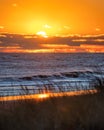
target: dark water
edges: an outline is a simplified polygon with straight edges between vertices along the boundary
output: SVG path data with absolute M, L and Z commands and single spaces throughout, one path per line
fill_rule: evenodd
M 60 83 L 64 85 L 68 82 L 75 81 L 84 81 L 84 84 L 86 84 L 85 81 L 89 81 L 93 79 L 93 75 L 99 76 L 103 74 L 104 72 L 104 53 L 100 54 L 79 53 L 73 54 L 57 54 L 49 53 L 29 54 L 14 54 L 0 53 L 0 89 L 2 90 L 1 93 L 4 93 L 4 87 L 6 88 L 5 93 L 11 89 L 7 87 L 16 86 L 25 85 L 33 88 L 33 86 L 46 84 L 49 84 L 49 82 L 56 84 L 60 84 Z M 19 89 L 19 86 L 18 88 L 15 89 Z
M 104 54 L 43 54 L 45 53 L 41 54 L 2 54 L 4 53 L 0 54 L 0 77 L 19 77 L 37 75 L 41 74 L 39 75 L 45 74 L 43 75 L 52 74 L 63 72 L 81 71 L 90 71 L 95 69 L 97 65 L 103 69 L 104 67 Z

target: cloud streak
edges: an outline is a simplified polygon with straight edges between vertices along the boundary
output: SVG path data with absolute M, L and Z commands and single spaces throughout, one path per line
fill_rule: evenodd
M 95 52 L 104 52 L 104 35 L 84 36 L 76 36 L 78 35 L 63 37 L 51 37 L 45 38 L 35 35 L 27 35 L 13 34 L 3 33 L 5 34 L 0 34 L 0 52 L 5 52 L 8 48 L 8 53 L 9 51 L 12 52 L 14 48 L 14 50 L 20 52 L 27 52 L 33 50 L 39 50 L 48 49 L 52 50 L 56 52 L 90 52 L 92 51 L 93 53 L 95 49 Z

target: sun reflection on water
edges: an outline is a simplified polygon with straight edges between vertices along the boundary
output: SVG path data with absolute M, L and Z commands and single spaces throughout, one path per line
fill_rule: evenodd
M 93 93 L 91 94 L 97 93 L 97 90 L 82 90 L 78 91 L 70 92 L 66 92 L 62 93 L 64 92 L 60 93 L 62 92 L 54 93 L 45 93 L 39 94 L 25 95 L 12 96 L 8 96 L 0 97 L 0 101 L 6 101 L 21 100 L 27 100 L 31 99 L 38 100 L 38 101 L 43 99 L 47 99 L 51 97 L 55 97 L 70 96 L 77 96 L 75 95 L 79 96 L 78 95 Z
M 50 97 L 49 96 L 49 94 L 40 94 L 39 93 L 38 98 L 42 99 Z

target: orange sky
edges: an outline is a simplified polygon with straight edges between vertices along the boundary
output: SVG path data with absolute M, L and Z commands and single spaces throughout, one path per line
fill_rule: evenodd
M 59 34 L 76 33 L 87 34 L 104 33 L 104 0 L 0 0 L 0 31 L 4 31 L 18 33 L 35 33 L 39 31 L 46 31 L 47 33 L 55 35 L 55 34 Z M 44 25 L 48 24 L 51 28 L 45 28 Z
M 46 39 L 46 36 L 67 36 L 71 34 L 79 34 L 83 35 L 87 34 L 92 35 L 104 34 L 104 0 L 0 0 L 0 32 L 12 33 L 19 34 L 38 34 L 44 36 Z M 51 45 L 50 48 L 53 49 L 58 49 L 58 47 Z M 63 48 L 64 50 L 70 49 L 64 45 Z M 90 49 L 90 46 L 85 46 Z M 75 48 L 73 49 L 72 47 L 73 52 Z M 59 48 L 60 50 L 60 45 Z M 61 48 L 62 50 L 62 45 Z

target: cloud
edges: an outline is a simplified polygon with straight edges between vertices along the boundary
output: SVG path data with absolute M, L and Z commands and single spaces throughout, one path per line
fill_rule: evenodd
M 99 32 L 100 31 L 102 30 L 99 28 L 95 28 L 95 30 Z
M 23 50 L 31 50 L 48 49 L 56 49 L 56 51 L 60 51 L 58 50 L 65 51 L 63 50 L 70 51 L 74 51 L 78 52 L 78 51 L 80 52 L 85 51 L 91 48 L 92 49 L 96 49 L 97 51 L 96 47 L 99 46 L 100 46 L 99 49 L 100 52 L 100 49 L 104 50 L 103 48 L 104 46 L 104 35 L 85 36 L 76 36 L 60 37 L 53 37 L 45 38 L 35 35 L 27 35 L 13 34 L 3 33 L 5 34 L 0 34 L 0 48 L 3 48 L 5 50 L 7 48 L 13 48 L 11 49 L 15 48 Z
M 49 29 L 53 27 L 47 24 L 46 24 L 42 26 L 44 27 L 43 28 Z
M 3 33 L 3 37 L 1 34 L 0 40 L 2 43 L 0 45 L 3 47 L 9 47 L 7 46 L 11 47 L 9 46 L 13 47 L 11 46 L 17 46 L 17 45 L 21 47 L 23 49 L 39 49 L 40 48 L 39 41 L 33 38 L 24 38 L 24 36 L 23 35 L 15 34 L 6 34 L 4 35 Z

